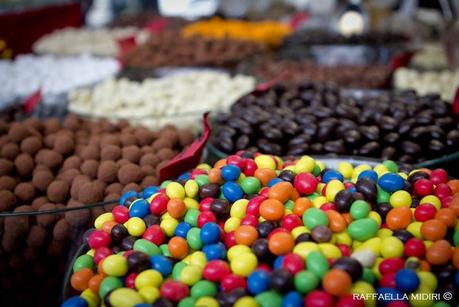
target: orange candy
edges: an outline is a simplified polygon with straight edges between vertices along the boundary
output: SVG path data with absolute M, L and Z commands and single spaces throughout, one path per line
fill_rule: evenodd
M 290 197 L 291 200 L 295 201 L 300 198 L 300 196 L 299 192 L 295 189 L 293 189 L 293 191 Z
M 345 221 L 347 224 L 351 224 L 353 220 L 352 215 L 351 217 L 350 213 L 343 213 L 342 216 Z
M 435 219 L 437 219 L 441 221 L 448 227 L 455 227 L 456 225 L 457 219 L 456 214 L 452 209 L 448 208 L 440 208 L 442 209 L 438 210 L 435 216 Z
M 172 217 L 178 219 L 182 217 L 186 212 L 186 206 L 182 199 L 175 198 L 174 199 L 170 199 L 167 204 L 167 211 L 170 215 Z
M 263 186 L 267 186 L 270 180 L 276 177 L 277 174 L 276 174 L 275 170 L 270 169 L 266 168 L 260 168 L 262 169 L 257 169 L 254 174 L 254 176 L 258 179 L 259 179 Z
M 88 284 L 90 280 L 94 275 L 94 273 L 91 269 L 87 268 L 84 268 L 79 271 L 72 274 L 70 282 L 71 282 L 72 287 L 76 290 L 80 291 L 84 291 L 87 287 L 88 289 Z
M 105 272 L 103 270 L 103 265 L 102 265 L 105 259 L 102 259 L 98 262 L 97 267 L 97 272 L 100 274 L 105 274 Z
M 329 227 L 332 231 L 333 232 L 337 233 L 341 232 L 345 230 L 347 225 L 346 221 L 342 215 L 338 212 L 334 210 L 328 210 L 324 212 L 327 214 L 329 222 Z
M 215 164 L 214 167 L 215 168 L 219 169 L 226 165 L 226 159 L 222 159 L 218 160 Z
M 386 223 L 389 229 L 393 230 L 397 230 L 406 228 L 411 222 L 412 216 L 412 212 L 410 208 L 406 207 L 396 207 L 398 208 L 394 208 L 389 211 L 386 217 Z
M 185 258 L 188 254 L 188 246 L 187 242 L 184 238 L 176 236 L 172 238 L 171 238 L 168 244 L 168 248 L 170 253 L 172 257 L 176 258 L 181 259 Z
M 330 294 L 336 296 L 343 296 L 349 294 L 351 289 L 352 284 L 352 280 L 349 274 L 342 270 L 336 269 L 332 269 L 326 273 L 322 281 L 323 288 Z
M 453 210 L 455 212 L 456 216 L 459 216 L 459 194 L 456 194 L 451 201 L 449 205 L 449 208 Z
M 214 183 L 221 184 L 223 183 L 223 180 L 221 176 L 221 172 L 219 168 L 213 168 L 209 171 L 208 176 L 210 183 Z
M 454 179 L 449 181 L 448 181 L 447 185 L 449 186 L 452 191 L 453 194 L 459 193 L 459 181 L 458 179 Z
M 457 247 L 455 247 L 453 253 L 453 264 L 456 269 L 459 269 L 459 246 Z
M 97 293 L 99 292 L 99 288 L 102 281 L 105 277 L 103 274 L 96 274 L 90 279 L 88 283 L 88 286 L 93 292 Z
M 278 232 L 269 237 L 268 243 L 268 247 L 271 252 L 275 255 L 284 255 L 292 251 L 293 248 L 295 244 L 295 241 L 293 237 L 290 233 L 286 232 Z
M 425 260 L 421 260 L 419 261 L 420 269 L 423 271 L 429 272 L 431 271 L 431 267 L 429 263 Z
M 302 217 L 305 211 L 313 206 L 312 205 L 311 201 L 307 198 L 305 197 L 301 197 L 297 199 L 296 198 L 293 209 L 293 213 L 298 216 Z
M 111 234 L 111 231 L 113 227 L 117 224 L 118 224 L 117 222 L 113 221 L 107 221 L 102 224 L 102 231 L 107 232 L 105 233 Z
M 240 244 L 250 246 L 258 237 L 258 233 L 255 227 L 248 225 L 243 225 L 239 227 L 239 228 L 235 230 L 235 239 L 238 244 Z
M 433 242 L 429 249 L 427 251 L 426 255 L 426 259 L 430 264 L 435 265 L 440 265 L 445 264 L 450 260 L 453 255 L 452 249 L 451 248 L 451 244 L 446 240 L 438 240 L 440 241 Z
M 435 241 L 443 239 L 446 235 L 447 229 L 446 225 L 441 221 L 437 219 L 433 219 L 424 222 L 421 227 L 421 234 L 423 238 L 428 240 Z
M 260 215 L 265 219 L 271 221 L 276 221 L 280 220 L 283 216 L 285 211 L 284 208 L 283 203 L 278 200 L 272 199 L 269 199 L 265 200 L 261 203 L 259 211 L 260 211 Z
M 276 184 L 269 189 L 268 196 L 270 199 L 274 199 L 278 200 L 283 203 L 284 203 L 291 198 L 290 197 L 293 191 L 293 185 L 289 182 L 287 182 L 283 181 Z

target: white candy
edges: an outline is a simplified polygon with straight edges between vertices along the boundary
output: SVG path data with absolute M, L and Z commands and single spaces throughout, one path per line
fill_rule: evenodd
M 115 59 L 107 58 L 98 58 L 87 55 L 83 55 L 75 57 L 38 56 L 29 55 L 20 55 L 14 61 L 6 60 L 0 61 L 0 83 L 2 86 L 0 93 L 0 107 L 5 104 L 15 100 L 22 100 L 41 88 L 45 103 L 54 100 L 53 98 L 60 94 L 64 94 L 72 89 L 92 84 L 113 76 L 119 71 L 120 67 L 119 63 Z
M 146 79 L 142 83 L 130 81 L 125 79 L 117 80 L 109 79 L 91 88 L 79 89 L 70 92 L 68 96 L 70 110 L 77 113 L 111 119 L 128 119 L 135 123 L 151 126 L 158 126 L 171 122 L 182 126 L 192 124 L 203 112 L 213 110 L 225 110 L 239 98 L 253 90 L 255 85 L 255 78 L 240 75 L 233 77 L 223 72 L 207 71 L 200 71 L 168 76 L 160 79 Z

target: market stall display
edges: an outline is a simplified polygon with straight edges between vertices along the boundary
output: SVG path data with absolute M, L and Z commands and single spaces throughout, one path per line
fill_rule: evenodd
M 120 55 L 121 50 L 118 44 L 118 40 L 138 36 L 139 32 L 138 28 L 132 27 L 124 28 L 102 29 L 96 30 L 91 30 L 84 28 L 66 28 L 55 31 L 40 38 L 33 46 L 34 52 L 41 54 L 72 55 L 78 55 L 84 53 L 101 56 L 115 56 Z
M 199 119 L 204 112 L 214 110 L 227 110 L 231 104 L 254 89 L 255 85 L 255 79 L 249 76 L 237 75 L 233 77 L 226 73 L 214 71 L 205 70 L 181 73 L 158 79 L 146 79 L 142 82 L 136 82 L 125 79 L 105 81 L 92 88 L 81 89 L 70 92 L 69 97 L 69 110 L 89 116 L 106 118 L 112 120 L 126 119 L 135 124 L 141 124 L 151 127 L 157 127 L 169 123 L 175 123 L 181 126 L 187 125 L 195 126 L 199 123 Z
M 431 70 L 446 69 L 448 66 L 448 61 L 445 50 L 440 43 L 430 43 L 428 44 L 424 44 L 418 52 L 416 52 L 410 62 L 410 66 L 412 66 L 418 69 L 425 70 Z
M 126 194 L 112 211 L 99 216 L 94 223 L 95 229 L 87 235 L 87 252 L 80 255 L 71 266 L 70 286 L 76 294 L 63 303 L 63 307 L 84 305 L 99 306 L 106 305 L 117 306 L 147 304 L 158 306 L 362 306 L 379 303 L 390 304 L 396 294 L 412 306 L 434 305 L 433 295 L 420 298 L 420 293 L 439 293 L 441 303 L 455 305 L 457 301 L 456 271 L 459 267 L 457 216 L 459 212 L 459 180 L 449 180 L 446 171 L 400 167 L 392 161 L 385 161 L 373 167 L 342 162 L 335 170 L 305 155 L 296 161 L 284 161 L 272 155 L 241 153 L 218 161 L 213 167 L 203 163 L 195 169 L 184 173 L 178 178 L 144 190 L 142 194 Z
M 403 162 L 414 163 L 442 156 L 459 151 L 459 136 L 458 117 L 452 113 L 451 106 L 436 96 L 418 96 L 412 92 L 382 92 L 372 97 L 342 97 L 337 87 L 320 84 L 305 83 L 293 88 L 287 88 L 281 85 L 274 86 L 268 91 L 250 94 L 242 98 L 232 106 L 230 112 L 218 114 L 215 118 L 215 132 L 212 142 L 215 147 L 228 154 L 238 150 L 247 149 L 285 156 L 298 156 L 306 153 L 313 154 L 325 154 L 352 155 L 390 159 Z

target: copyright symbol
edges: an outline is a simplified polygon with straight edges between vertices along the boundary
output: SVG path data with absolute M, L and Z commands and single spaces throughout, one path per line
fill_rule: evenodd
M 452 293 L 450 292 L 445 292 L 443 295 L 443 299 L 446 300 L 451 300 L 452 298 Z

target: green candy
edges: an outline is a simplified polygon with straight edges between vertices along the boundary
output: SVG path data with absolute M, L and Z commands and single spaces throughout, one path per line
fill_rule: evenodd
M 378 204 L 383 203 L 389 203 L 390 196 L 391 194 L 383 189 L 378 186 L 380 185 L 377 185 L 377 190 L 376 201 Z
M 214 297 L 217 293 L 217 286 L 213 283 L 209 281 L 205 280 L 202 280 L 193 285 L 190 292 L 192 297 L 194 298 L 198 298 L 206 296 Z
M 306 259 L 306 266 L 310 272 L 314 273 L 317 277 L 323 278 L 329 269 L 329 264 L 327 260 L 321 252 L 315 251 L 311 251 L 308 255 Z
M 314 169 L 313 167 L 312 173 L 314 176 L 318 176 L 321 172 L 320 166 L 317 164 L 315 164 Z
M 257 178 L 253 177 L 247 177 L 243 179 L 240 184 L 242 189 L 246 195 L 247 194 L 250 195 L 258 193 L 258 192 L 261 188 L 261 184 L 259 180 Z
M 171 256 L 168 246 L 168 244 L 163 244 L 159 246 L 160 251 L 163 256 L 169 257 Z
M 439 302 L 435 302 L 432 306 L 433 307 L 451 307 L 451 305 L 446 302 L 442 301 L 437 301 Z
M 201 212 L 197 209 L 193 208 L 189 209 L 188 209 L 185 215 L 184 220 L 184 221 L 192 226 L 196 227 L 197 225 L 197 219 L 200 213 Z
M 454 232 L 453 239 L 454 246 L 459 246 L 459 230 L 457 230 Z
M 328 218 L 326 214 L 321 210 L 317 208 L 309 208 L 303 215 L 303 221 L 306 227 L 310 230 L 312 230 L 315 226 L 320 225 L 327 226 L 328 224 Z
M 399 169 L 397 163 L 391 160 L 386 160 L 382 163 L 390 172 L 395 173 L 397 173 Z
M 160 188 L 166 188 L 168 184 L 172 182 L 172 180 L 167 180 L 163 182 L 160 186 Z
M 372 269 L 365 267 L 363 269 L 363 273 L 361 279 L 362 280 L 367 282 L 370 284 L 374 284 L 376 281 L 377 280 L 376 276 L 372 270 Z
M 175 264 L 172 271 L 172 275 L 173 279 L 178 280 L 179 280 L 180 275 L 182 271 L 187 265 L 186 263 L 180 261 Z
M 194 179 L 198 185 L 200 187 L 206 184 L 210 183 L 209 177 L 206 175 L 199 175 L 194 178 Z
M 107 293 L 115 289 L 121 288 L 123 287 L 123 283 L 122 282 L 119 278 L 111 276 L 109 276 L 104 278 L 100 284 L 99 291 L 99 297 L 104 298 Z
M 133 246 L 133 250 L 140 251 L 145 253 L 150 256 L 157 255 L 161 254 L 161 251 L 159 247 L 155 244 L 147 240 L 143 239 L 140 239 L 136 240 Z
M 292 210 L 293 211 L 294 206 L 294 202 L 292 200 L 288 200 L 284 205 L 285 208 L 289 210 Z
M 350 208 L 350 215 L 352 216 L 353 220 L 356 220 L 361 219 L 367 217 L 370 211 L 370 207 L 368 203 L 366 201 L 362 200 L 357 200 L 352 203 L 352 204 Z
M 259 307 L 281 307 L 282 303 L 282 299 L 283 300 L 281 295 L 274 291 L 266 291 L 259 294 L 255 297 L 256 302 L 261 306 Z
M 370 218 L 364 218 L 352 222 L 349 226 L 348 228 L 348 232 L 352 239 L 360 241 L 365 241 L 375 236 L 379 227 L 378 226 L 377 222 Z
M 192 297 L 186 297 L 179 302 L 178 307 L 194 307 L 195 305 L 196 299 Z
M 319 278 L 312 272 L 310 271 L 304 270 L 297 273 L 294 278 L 294 285 L 297 291 L 301 293 L 302 294 L 306 294 L 313 290 L 317 288 L 320 282 Z
M 89 255 L 85 254 L 78 257 L 75 261 L 73 265 L 73 272 L 77 272 L 84 268 L 87 268 L 92 269 L 94 266 L 93 257 L 92 257 Z
M 314 192 L 313 193 L 307 196 L 306 197 L 311 200 L 311 201 L 320 196 L 322 195 L 318 194 L 320 193 Z
M 186 239 L 190 247 L 195 250 L 199 250 L 202 248 L 203 244 L 200 238 L 200 228 L 194 227 L 190 229 L 187 234 Z
M 219 199 L 225 199 L 226 201 L 226 198 L 223 193 L 224 192 L 220 192 L 219 197 Z

